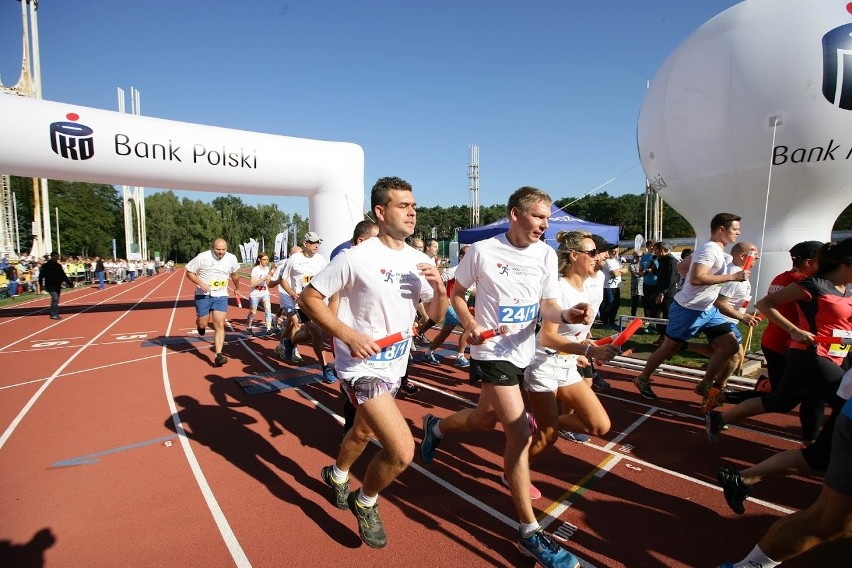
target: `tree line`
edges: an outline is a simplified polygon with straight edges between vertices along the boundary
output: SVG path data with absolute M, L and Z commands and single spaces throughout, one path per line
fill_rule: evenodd
M 279 210 L 275 203 L 250 206 L 234 195 L 216 197 L 210 203 L 186 198 L 180 199 L 171 190 L 145 196 L 147 242 L 149 254 L 159 251 L 162 258 L 184 263 L 206 248 L 215 237 L 223 236 L 235 253 L 238 245 L 254 237 L 258 242 L 265 241 L 267 252 L 272 252 L 276 235 L 291 225 L 296 225 L 298 240 L 309 230 L 309 219 Z M 123 258 L 125 249 L 123 201 L 121 191 L 112 185 L 50 180 L 48 184 L 51 219 L 55 219 L 55 210 L 59 210 L 61 249 L 63 255 L 112 257 L 112 243 L 115 238 L 117 255 Z M 555 204 L 570 214 L 591 222 L 618 226 L 621 239 L 629 239 L 645 231 L 645 196 L 632 194 L 613 196 L 603 192 L 577 200 L 573 197 L 556 198 Z M 467 204 L 418 208 L 415 236 L 430 237 L 435 233 L 440 240 L 454 239 L 456 229 L 469 227 L 470 209 Z M 31 250 L 33 240 L 29 228 L 33 218 L 33 179 L 11 176 L 11 189 L 16 194 L 18 222 L 22 253 Z M 663 235 L 667 238 L 696 237 L 689 223 L 669 205 L 663 204 Z M 480 207 L 480 224 L 485 225 L 507 216 L 505 203 Z M 835 224 L 834 230 L 852 230 L 852 203 L 845 208 Z M 55 221 L 53 221 L 53 250 L 57 250 Z

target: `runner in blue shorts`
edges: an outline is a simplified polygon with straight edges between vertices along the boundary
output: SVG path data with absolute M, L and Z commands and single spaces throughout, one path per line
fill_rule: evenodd
M 739 352 L 739 346 L 729 323 L 715 305 L 720 289 L 719 283 L 748 280 L 751 272 L 743 270 L 728 274 L 724 247 L 736 241 L 740 233 L 740 217 L 730 213 L 719 213 L 710 221 L 711 237 L 694 255 L 683 288 L 676 294 L 669 312 L 669 320 L 663 343 L 649 358 L 642 372 L 633 381 L 642 396 L 649 399 L 658 398 L 651 387 L 650 377 L 661 364 L 679 351 L 687 341 L 701 332 L 705 333 L 713 350 L 702 383 L 706 385 L 712 384 L 730 359 Z

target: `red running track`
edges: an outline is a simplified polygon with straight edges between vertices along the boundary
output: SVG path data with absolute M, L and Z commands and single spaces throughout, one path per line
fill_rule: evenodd
M 516 525 L 508 492 L 500 483 L 503 438 L 501 431 L 445 439 L 429 469 L 417 460 L 380 498 L 380 511 L 390 538 L 387 548 L 375 551 L 361 544 L 354 517 L 330 504 L 318 470 L 333 461 L 341 434 L 338 386 L 317 382 L 319 367 L 308 347 L 300 348 L 306 360 L 300 369 L 276 360 L 274 339 L 243 335 L 245 310 L 231 306 L 226 366 L 213 368 L 210 331 L 201 339 L 194 328 L 193 288 L 178 270 L 99 291 L 92 287 L 64 292 L 59 322 L 47 318 L 47 296 L 0 311 L 0 566 L 370 566 L 533 566 L 515 547 Z M 656 381 L 661 399 L 651 406 L 635 392 L 624 372 L 601 368 L 614 387 L 600 396 L 614 424 L 607 436 L 582 445 L 563 440 L 534 466 L 533 480 L 544 496 L 534 502 L 540 520 L 582 559 L 585 566 L 707 566 L 742 558 L 776 518 L 808 505 L 819 494 L 819 478 L 797 477 L 763 482 L 742 517 L 731 513 L 715 483 L 715 468 L 722 463 L 746 467 L 782 449 L 797 448 L 796 416 L 762 416 L 724 434 L 716 446 L 708 445 L 691 385 L 663 379 Z M 477 392 L 450 360 L 439 368 L 416 363 L 409 374 L 422 391 L 398 402 L 419 444 L 423 413 L 442 416 L 475 403 Z M 824 553 L 787 565 L 808 566 L 838 557 Z M 354 488 L 364 471 L 366 456 L 352 470 Z

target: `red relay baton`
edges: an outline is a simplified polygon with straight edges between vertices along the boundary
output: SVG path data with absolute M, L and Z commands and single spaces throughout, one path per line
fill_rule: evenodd
M 743 267 L 743 271 L 747 271 L 750 270 L 755 260 L 755 255 L 754 253 L 750 253 L 748 257 L 745 260 Z
M 852 338 L 848 337 L 819 336 L 814 336 L 813 338 L 814 342 L 827 345 L 835 344 L 848 345 L 852 345 Z
M 620 347 L 643 325 L 643 321 L 640 317 L 632 321 L 621 333 L 612 335 L 595 341 L 595 345 L 601 346 L 612 343 L 616 346 Z
M 508 333 L 508 328 L 506 325 L 502 325 L 497 328 L 487 330 L 481 333 L 481 339 L 486 340 L 492 338 L 498 335 L 502 335 Z
M 415 335 L 413 330 L 407 330 L 392 334 L 382 338 L 374 340 L 377 345 L 382 349 L 396 343 L 412 337 Z

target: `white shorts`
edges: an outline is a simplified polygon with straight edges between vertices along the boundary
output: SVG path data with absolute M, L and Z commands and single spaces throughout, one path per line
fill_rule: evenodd
M 577 368 L 577 356 L 554 355 L 542 356 L 537 354 L 531 365 L 526 368 L 525 372 L 524 389 L 533 392 L 553 392 L 561 387 L 573 385 L 583 380 Z

